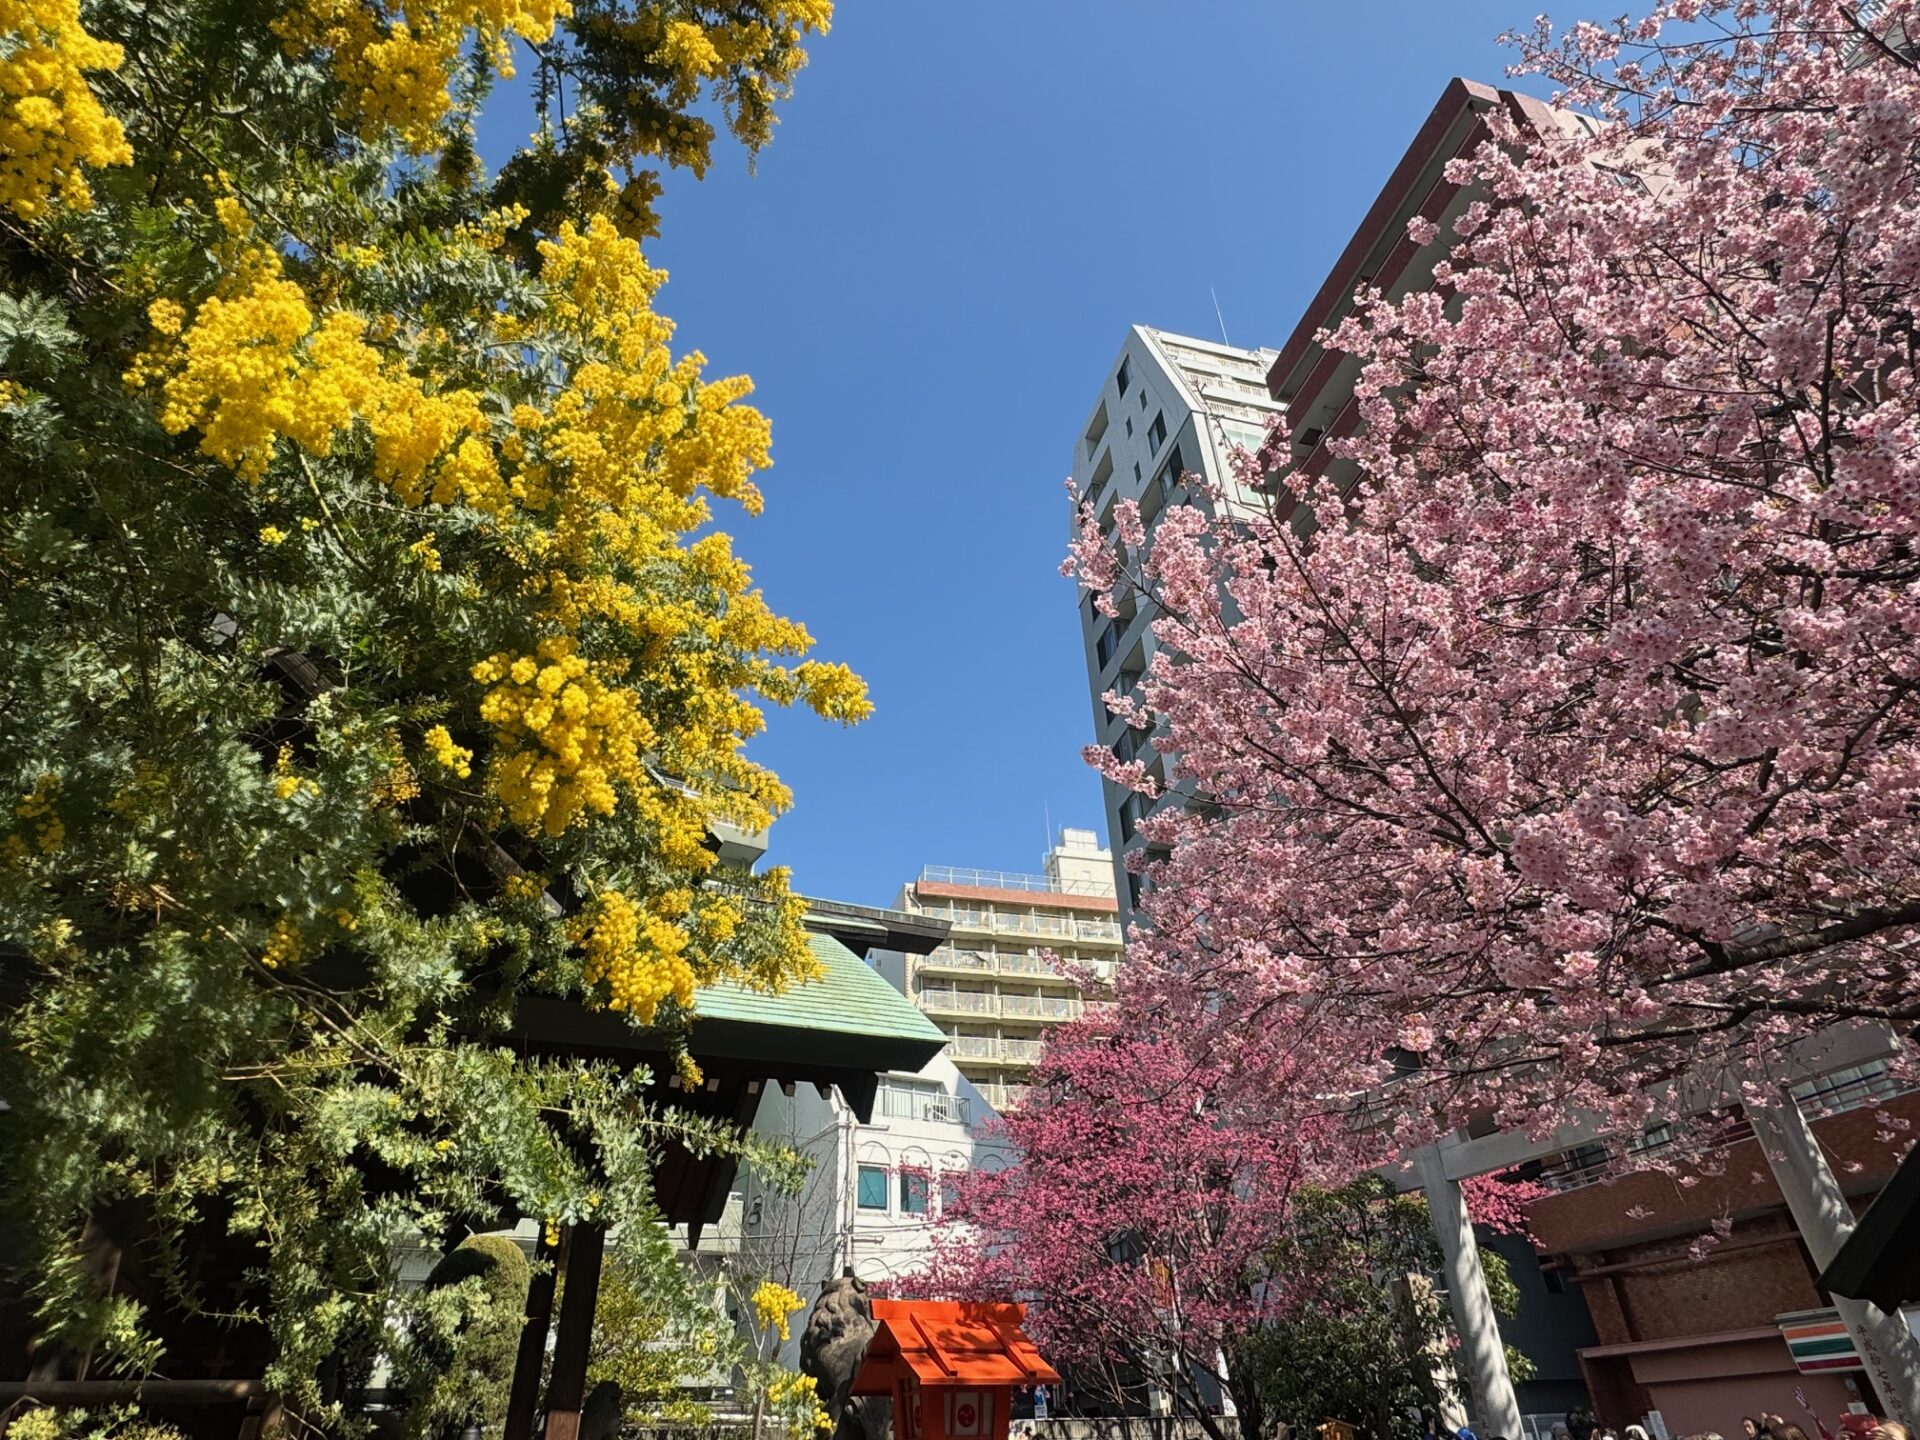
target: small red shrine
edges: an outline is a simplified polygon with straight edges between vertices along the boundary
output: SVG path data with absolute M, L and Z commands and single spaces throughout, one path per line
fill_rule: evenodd
M 875 1331 L 850 1391 L 853 1395 L 892 1396 L 895 1440 L 1007 1440 L 1013 1391 L 1018 1386 L 1058 1383 L 1060 1378 L 1022 1330 L 1024 1305 L 956 1302 L 873 1300 Z

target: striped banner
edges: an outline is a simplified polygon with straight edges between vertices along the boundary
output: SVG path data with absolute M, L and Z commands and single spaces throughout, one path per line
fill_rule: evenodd
M 1780 1314 L 1776 1320 L 1799 1372 L 1807 1372 L 1861 1370 L 1865 1368 L 1842 1321 L 1833 1309 Z

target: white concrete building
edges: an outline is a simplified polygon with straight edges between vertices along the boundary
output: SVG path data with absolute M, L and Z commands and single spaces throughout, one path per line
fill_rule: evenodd
M 1047 1031 L 1102 1003 L 1122 951 L 1111 857 L 1092 830 L 1065 828 L 1044 859 L 1041 874 L 1022 874 L 931 866 L 902 888 L 895 911 L 952 927 L 949 936 L 927 954 L 874 954 L 878 969 L 949 1036 L 948 1055 L 997 1111 L 1011 1108 L 1023 1096 Z M 1066 967 L 1092 972 L 1095 981 L 1089 994 Z
M 1010 1152 L 992 1132 L 996 1115 L 978 1090 L 943 1053 L 916 1073 L 890 1073 L 881 1078 L 871 1123 L 861 1124 L 837 1093 L 825 1096 L 812 1087 L 798 1086 L 790 1096 L 772 1088 L 761 1098 L 754 1131 L 805 1156 L 813 1165 L 798 1195 L 783 1194 L 753 1176 L 743 1176 L 740 1231 L 743 1262 L 752 1270 L 789 1286 L 811 1303 L 823 1283 L 848 1268 L 871 1285 L 913 1275 L 925 1266 L 935 1219 L 955 1177 L 973 1169 L 1002 1169 Z M 798 1365 L 799 1325 L 780 1356 L 785 1364 Z
M 1262 498 L 1233 484 L 1230 458 L 1237 446 L 1256 450 L 1281 406 L 1268 394 L 1266 376 L 1278 352 L 1243 349 L 1135 325 L 1105 378 L 1075 450 L 1072 473 L 1079 495 L 1094 507 L 1110 542 L 1114 542 L 1113 513 L 1120 500 L 1137 501 L 1151 545 L 1153 521 L 1171 504 L 1209 504 L 1184 478 L 1195 474 L 1228 491 L 1230 504 L 1262 507 Z M 1081 622 L 1097 740 L 1126 758 L 1159 762 L 1143 735 L 1109 714 L 1101 697 L 1109 691 L 1127 692 L 1143 676 L 1156 646 L 1150 627 L 1154 607 L 1146 596 L 1133 597 L 1114 620 L 1099 614 L 1085 595 L 1080 598 Z M 1107 784 L 1103 789 L 1121 923 L 1129 922 L 1137 897 L 1137 878 L 1125 874 L 1125 855 L 1142 844 L 1135 830 L 1147 807 L 1142 798 Z M 1159 803 L 1178 803 L 1178 792 Z

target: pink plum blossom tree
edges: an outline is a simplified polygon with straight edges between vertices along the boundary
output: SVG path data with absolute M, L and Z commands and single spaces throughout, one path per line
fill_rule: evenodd
M 1231 1394 L 1244 1440 L 1260 1440 L 1266 1429 L 1251 1372 L 1233 1363 L 1247 1336 L 1291 1311 L 1303 1281 L 1277 1265 L 1296 1188 L 1323 1157 L 1315 1149 L 1334 1137 L 1325 1125 L 1290 1104 L 1296 1075 L 1195 1060 L 1177 1040 L 1154 1034 L 1148 1017 L 1129 1015 L 1124 1001 L 1114 1017 L 1080 1021 L 1051 1035 L 1028 1099 L 1003 1122 L 1015 1164 L 968 1174 L 944 1207 L 929 1269 L 906 1286 L 914 1292 L 965 1299 L 1029 1301 L 1029 1326 L 1050 1359 L 1108 1378 L 1116 1390 L 1156 1383 L 1215 1440 L 1226 1440 L 1236 1421 L 1217 1414 L 1210 1388 Z
M 1662 1104 L 1658 1081 L 1705 1071 L 1755 1085 L 1777 1070 L 1784 1044 L 1836 1021 L 1920 1021 L 1920 421 L 1915 380 L 1920 244 L 1920 3 L 1891 0 L 1871 12 L 1836 0 L 1670 0 L 1644 19 L 1520 36 L 1522 65 L 1605 125 L 1545 141 L 1491 115 L 1496 139 L 1448 169 L 1479 196 L 1443 233 L 1416 219 L 1413 238 L 1445 246 L 1432 288 L 1393 299 L 1366 293 L 1326 343 L 1361 358 L 1359 432 L 1333 444 L 1353 479 L 1313 484 L 1287 472 L 1284 423 L 1241 474 L 1270 498 L 1264 515 L 1167 507 L 1149 537 L 1136 509 L 1120 508 L 1118 551 L 1086 514 L 1072 564 L 1108 614 L 1125 587 L 1153 597 L 1159 648 L 1144 684 L 1106 702 L 1143 729 L 1199 803 L 1147 818 L 1149 888 L 1128 965 L 1189 1054 L 1231 1056 L 1264 1036 L 1311 1067 L 1330 1110 L 1399 1077 L 1383 1149 L 1489 1112 L 1501 1123 L 1538 1126 L 1577 1113 L 1635 1126 Z M 1108 778 L 1156 794 L 1147 765 L 1089 752 Z

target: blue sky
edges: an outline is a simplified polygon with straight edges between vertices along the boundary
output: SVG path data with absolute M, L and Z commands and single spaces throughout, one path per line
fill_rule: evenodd
M 755 753 L 795 789 L 796 809 L 774 827 L 769 862 L 789 864 L 805 893 L 883 904 L 926 863 L 1036 871 L 1050 823 L 1101 826 L 1097 780 L 1078 757 L 1093 728 L 1072 585 L 1062 577 L 1072 443 L 1130 323 L 1217 336 L 1210 285 L 1235 345 L 1281 345 L 1451 75 L 1505 84 L 1501 31 L 1528 22 L 1539 0 L 1364 0 L 1329 6 L 1277 0 L 843 0 L 754 175 L 738 150 L 724 150 L 704 183 L 670 183 L 650 258 L 672 272 L 659 304 L 716 373 L 751 373 L 775 435 L 763 517 L 722 516 L 775 607 L 809 625 L 821 657 L 847 661 L 869 681 L 878 713 L 849 731 L 800 715 L 776 715 Z M 503 135 L 490 126 L 483 147 L 497 160 Z

